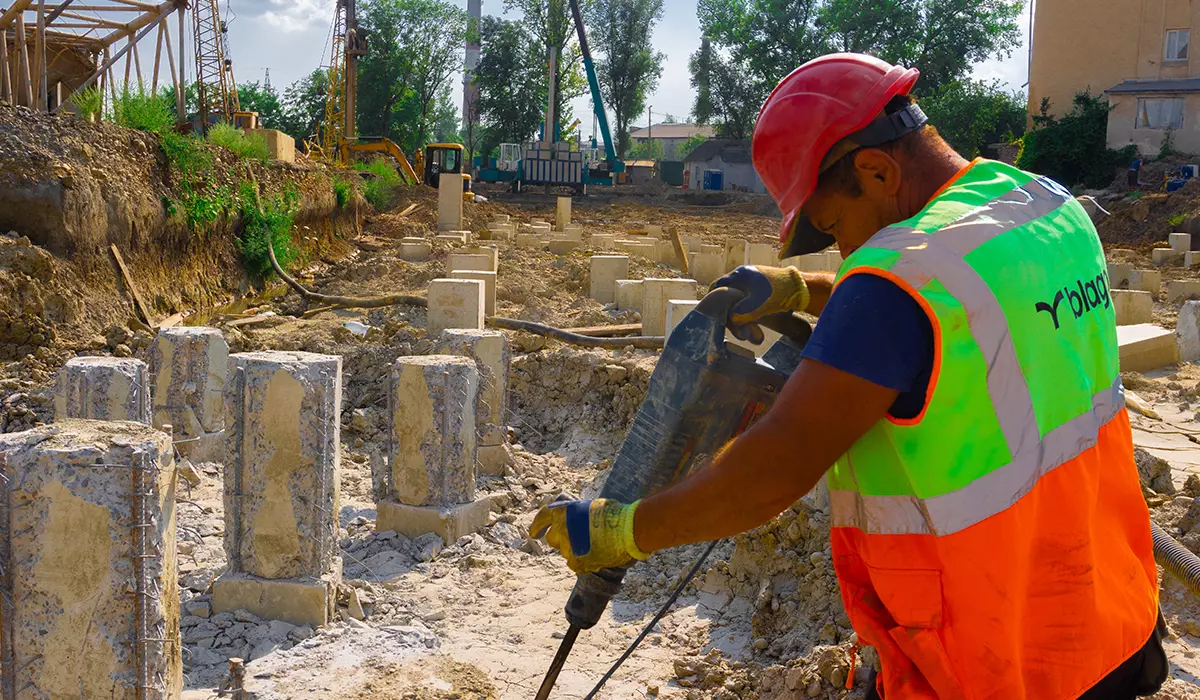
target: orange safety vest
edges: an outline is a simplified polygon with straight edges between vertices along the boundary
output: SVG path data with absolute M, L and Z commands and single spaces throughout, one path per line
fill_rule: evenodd
M 879 232 L 843 263 L 837 281 L 859 273 L 889 278 L 921 303 L 935 331 L 935 362 L 922 415 L 910 420 L 889 418 L 874 425 L 829 471 L 834 561 L 848 615 L 862 643 L 875 646 L 883 663 L 878 686 L 886 699 L 1065 700 L 1077 698 L 1137 651 L 1149 639 L 1156 622 L 1158 589 L 1147 508 L 1141 494 L 1119 373 L 1115 327 L 1102 248 L 1084 209 L 1059 184 L 993 161 L 977 161 L 913 218 Z

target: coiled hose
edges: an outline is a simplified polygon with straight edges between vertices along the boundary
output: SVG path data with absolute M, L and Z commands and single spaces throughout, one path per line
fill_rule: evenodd
M 1200 597 L 1200 558 L 1188 550 L 1164 530 L 1155 523 L 1151 522 L 1154 554 L 1156 561 L 1166 570 L 1183 582 L 1193 595 Z

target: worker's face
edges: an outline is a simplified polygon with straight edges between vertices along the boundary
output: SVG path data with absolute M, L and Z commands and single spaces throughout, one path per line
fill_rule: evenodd
M 859 187 L 858 194 L 851 194 L 831 188 L 819 188 L 805 203 L 801 211 L 816 228 L 834 237 L 844 258 L 849 256 L 878 231 L 904 219 L 900 211 L 898 194 L 902 180 L 900 164 L 886 152 L 876 149 L 862 149 L 847 157 L 854 158 L 854 171 Z

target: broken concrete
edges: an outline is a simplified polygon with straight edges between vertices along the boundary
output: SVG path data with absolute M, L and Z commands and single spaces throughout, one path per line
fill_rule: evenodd
M 467 357 L 474 361 L 479 374 L 475 417 L 479 445 L 493 446 L 503 444 L 507 412 L 507 383 L 511 358 L 511 354 L 507 337 L 503 332 L 490 330 L 463 330 L 451 329 L 443 332 L 439 339 L 436 352 L 440 354 Z
M 175 474 L 171 436 L 138 423 L 67 420 L 21 433 L 0 435 L 0 463 L 7 486 L 0 501 L 0 546 L 4 551 L 5 576 L 0 578 L 0 593 L 5 601 L 5 655 L 14 662 L 6 670 L 5 688 L 16 691 L 13 697 L 64 698 L 178 698 L 183 687 L 176 549 Z
M 481 531 L 488 524 L 492 502 L 490 498 L 483 498 L 469 503 L 447 506 L 415 506 L 392 501 L 382 501 L 377 504 L 377 530 L 381 532 L 392 531 L 411 539 L 427 533 L 438 534 L 446 544 L 454 543 L 459 537 Z
M 340 426 L 342 381 L 340 357 L 301 352 L 273 351 L 231 354 L 225 397 L 228 459 L 224 473 L 225 531 L 224 544 L 230 570 L 214 584 L 212 606 L 216 612 L 244 609 L 265 618 L 315 626 L 325 624 L 332 613 L 335 590 L 341 576 L 336 517 L 339 506 Z
M 67 361 L 59 372 L 54 394 L 55 416 L 58 421 L 72 418 L 83 419 L 133 421 L 150 424 L 150 383 L 147 365 L 138 359 L 109 357 L 76 357 Z
M 1110 293 L 1117 326 L 1132 325 L 1152 322 L 1153 299 L 1149 292 L 1137 290 L 1112 289 Z
M 1200 361 L 1200 301 L 1187 301 L 1182 306 L 1177 317 L 1176 336 L 1180 362 L 1195 362 Z
M 475 495 L 476 417 L 476 401 L 479 385 L 479 372 L 475 361 L 468 357 L 444 355 L 399 357 L 393 367 L 389 396 L 392 421 L 390 466 L 388 491 L 394 500 L 413 506 L 450 506 L 473 501 Z
M 695 299 L 697 282 L 693 279 L 678 279 L 646 278 L 643 287 L 643 305 L 642 312 L 643 336 L 665 336 L 667 302 L 674 299 L 683 300 Z
M 1152 324 L 1140 324 L 1117 327 L 1120 367 L 1121 371 L 1130 371 L 1145 372 L 1161 367 L 1177 363 L 1179 359 L 1179 349 L 1174 332 Z
M 182 455 L 193 461 L 223 461 L 224 434 L 223 396 L 230 348 L 218 329 L 199 327 L 175 327 L 160 330 L 148 353 L 149 369 L 154 385 L 152 408 L 153 425 L 160 428 L 164 425 L 172 425 L 177 448 Z
M 616 301 L 616 281 L 628 278 L 629 274 L 629 257 L 614 255 L 593 255 L 590 260 L 589 286 L 590 298 L 605 304 Z
M 479 280 L 448 278 L 431 280 L 427 294 L 427 332 L 430 337 L 437 337 L 446 328 L 483 329 L 486 309 L 485 283 Z

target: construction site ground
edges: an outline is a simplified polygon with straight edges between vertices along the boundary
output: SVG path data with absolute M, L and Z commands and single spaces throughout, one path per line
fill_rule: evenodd
M 248 659 L 248 687 L 260 698 L 528 699 L 533 696 L 567 626 L 561 610 L 574 579 L 556 554 L 524 534 L 537 508 L 561 495 L 594 497 L 646 390 L 657 351 L 580 349 L 527 333 L 508 333 L 513 349 L 508 401 L 513 463 L 503 476 L 480 476 L 479 491 L 494 502 L 489 527 L 446 546 L 436 537 L 409 538 L 374 529 L 375 505 L 387 443 L 387 378 L 395 357 L 432 352 L 421 307 L 315 312 L 278 282 L 259 287 L 207 281 L 205 295 L 173 294 L 168 287 L 173 268 L 147 255 L 133 255 L 134 277 L 165 282 L 149 294 L 159 315 L 179 313 L 184 323 L 220 326 L 234 352 L 263 349 L 298 350 L 342 355 L 344 376 L 340 531 L 344 571 L 336 621 L 318 630 L 258 619 L 244 612 L 213 615 L 208 603 L 211 583 L 225 566 L 221 463 L 182 465 L 196 483 L 182 490 L 177 504 L 186 699 L 217 698 L 230 656 Z M 769 525 L 720 544 L 678 603 L 602 691 L 598 698 L 862 698 L 873 652 L 864 648 L 851 663 L 854 635 L 842 607 L 830 557 L 827 519 L 804 499 Z M 109 264 L 48 250 L 16 232 L 0 236 L 0 293 L 16 301 L 11 318 L 55 318 L 42 329 L 7 326 L 0 353 L 0 433 L 53 421 L 53 375 L 65 359 L 78 354 L 142 356 L 153 334 L 130 316 L 129 298 Z M 421 187 L 401 189 L 387 212 L 363 214 L 361 235 L 297 230 L 310 240 L 297 274 L 301 282 L 322 293 L 356 295 L 397 292 L 423 295 L 428 281 L 444 275 L 447 249 L 439 244 L 430 260 L 412 263 L 399 258 L 400 238 L 433 235 L 437 193 Z M 1183 364 L 1123 378 L 1159 416 L 1132 415 L 1151 515 L 1166 528 L 1178 528 L 1186 547 L 1200 549 L 1200 366 Z M 574 200 L 574 220 L 591 233 L 615 233 L 659 223 L 716 244 L 731 236 L 774 243 L 780 220 L 766 197 L 685 194 L 677 190 L 630 189 Z M 566 328 L 637 322 L 634 312 L 618 312 L 588 298 L 589 250 L 559 256 L 501 241 L 496 314 Z M 658 553 L 633 569 L 600 625 L 581 634 L 552 698 L 582 698 L 640 631 L 703 548 L 694 546 Z M 1161 583 L 1172 676 L 1157 699 L 1200 699 L 1200 603 L 1168 576 Z M 468 227 L 477 232 L 498 212 L 522 222 L 553 219 L 552 199 L 512 201 L 498 190 L 487 203 L 467 204 Z M 1148 265 L 1153 240 L 1126 236 L 1127 227 L 1112 233 L 1110 257 Z M 681 277 L 678 268 L 633 258 L 630 277 Z M 233 246 L 216 239 L 206 261 L 192 269 L 217 270 Z M 1155 321 L 1171 328 L 1179 304 L 1155 303 Z M 50 160 L 29 165 L 22 178 L 56 177 Z M 116 170 L 138 156 L 113 146 Z M 1165 277 L 1200 278 L 1196 271 L 1167 267 Z M 1129 201 L 1106 202 L 1117 222 Z M 311 177 L 301 164 L 288 177 Z M 1189 203 L 1200 210 L 1200 192 Z

